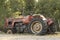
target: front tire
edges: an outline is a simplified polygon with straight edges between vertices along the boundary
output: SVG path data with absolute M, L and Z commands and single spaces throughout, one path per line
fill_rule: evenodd
M 8 28 L 7 30 L 6 28 L 6 33 L 9 34 L 15 34 L 16 33 L 16 29 L 14 28 Z
M 13 34 L 12 30 L 10 29 L 8 29 L 7 32 L 7 34 Z

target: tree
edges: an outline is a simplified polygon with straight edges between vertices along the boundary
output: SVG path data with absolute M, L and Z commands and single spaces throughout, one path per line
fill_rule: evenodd
M 35 4 L 34 0 L 31 0 L 27 1 L 29 0 L 24 0 L 26 4 L 25 9 L 25 13 L 27 14 L 32 13 L 30 12 L 34 10 L 34 4 L 35 6 L 34 2 Z

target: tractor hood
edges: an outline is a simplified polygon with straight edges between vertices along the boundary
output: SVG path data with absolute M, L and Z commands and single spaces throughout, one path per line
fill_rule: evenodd
M 28 16 L 19 16 L 21 17 L 11 18 L 6 18 L 6 21 L 9 21 L 14 22 L 12 21 L 16 22 L 19 22 L 24 21 L 30 17 Z

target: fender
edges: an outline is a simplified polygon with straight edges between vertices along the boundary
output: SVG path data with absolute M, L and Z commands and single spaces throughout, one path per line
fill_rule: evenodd
M 24 24 L 28 24 L 32 19 L 34 17 L 30 15 L 28 16 L 27 16 L 23 19 L 22 20 Z

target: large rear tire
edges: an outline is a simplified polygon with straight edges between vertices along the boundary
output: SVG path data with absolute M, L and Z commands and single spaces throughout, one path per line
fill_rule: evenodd
M 38 34 L 42 34 L 40 35 L 45 34 L 46 34 L 47 29 L 48 27 L 46 22 L 41 19 L 37 18 L 33 18 L 29 24 L 28 27 L 28 31 L 29 33 Z

